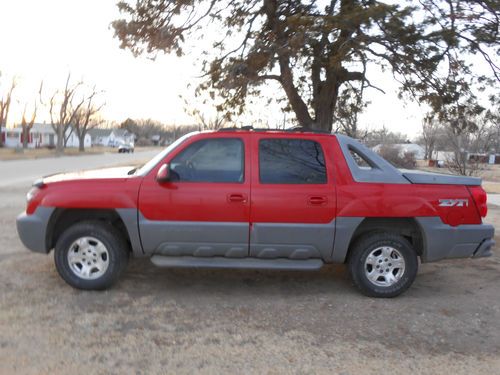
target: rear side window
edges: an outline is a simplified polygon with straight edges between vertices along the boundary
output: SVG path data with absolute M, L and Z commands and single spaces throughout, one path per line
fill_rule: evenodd
M 190 145 L 178 155 L 170 162 L 170 167 L 173 181 L 202 182 L 215 182 L 238 183 L 244 181 L 244 148 L 243 143 L 240 139 L 234 138 L 212 138 L 198 141 Z
M 349 151 L 357 166 L 363 169 L 372 169 L 371 163 L 362 155 L 357 151 L 355 149 L 349 148 Z
M 261 139 L 259 145 L 259 160 L 260 182 L 264 184 L 325 184 L 327 181 L 327 177 L 324 156 L 322 149 L 319 143 L 311 140 L 291 139 Z

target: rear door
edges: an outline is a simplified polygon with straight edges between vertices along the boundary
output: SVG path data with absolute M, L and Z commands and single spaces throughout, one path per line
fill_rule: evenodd
M 139 203 L 139 222 L 142 244 L 146 253 L 154 253 L 173 256 L 213 256 L 244 257 L 248 255 L 249 233 L 250 190 L 250 172 L 246 166 L 249 162 L 249 139 L 247 134 L 241 134 L 218 132 L 193 137 L 169 155 L 146 176 L 140 190 Z M 164 183 L 158 183 L 155 178 L 157 171 L 163 163 L 169 163 L 171 172 L 171 181 Z
M 332 155 L 330 137 L 307 134 L 275 134 L 262 132 L 252 134 L 252 180 L 250 226 L 250 256 L 261 258 L 287 258 L 294 259 L 327 258 L 331 256 L 334 238 L 336 197 L 332 171 L 333 161 L 328 159 L 325 155 Z

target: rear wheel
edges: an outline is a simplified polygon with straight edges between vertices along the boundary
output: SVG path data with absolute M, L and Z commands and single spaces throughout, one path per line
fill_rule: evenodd
M 356 286 L 360 289 L 363 294 L 373 297 L 395 297 L 402 293 L 410 287 L 416 277 L 418 269 L 418 261 L 416 253 L 409 242 L 403 237 L 396 234 L 385 232 L 372 232 L 361 237 L 352 247 L 349 259 L 349 268 L 351 276 Z
M 57 241 L 55 248 L 54 257 L 57 270 L 61 277 L 70 285 L 78 289 L 93 290 L 100 290 L 108 288 L 116 281 L 127 265 L 129 253 L 127 245 L 118 230 L 108 223 L 95 221 L 77 223 L 64 231 Z

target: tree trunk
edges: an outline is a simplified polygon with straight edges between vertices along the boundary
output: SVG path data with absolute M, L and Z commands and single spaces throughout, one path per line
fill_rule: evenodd
M 333 114 L 338 97 L 339 87 L 340 86 L 338 82 L 334 77 L 324 82 L 316 98 L 314 99 L 315 103 L 315 120 L 312 128 L 331 132 L 333 123 Z
M 284 56 L 280 56 L 279 61 L 281 74 L 281 78 L 280 82 L 285 92 L 291 106 L 301 127 L 310 128 L 314 125 L 306 104 L 304 102 L 300 96 L 297 89 L 294 84 L 293 79 L 293 74 L 291 69 L 289 65 L 289 61 L 288 57 Z
M 64 130 L 62 125 L 59 125 L 57 128 L 57 133 L 56 152 L 58 154 L 63 154 L 64 152 Z
M 22 128 L 23 138 L 23 149 L 26 149 L 28 145 L 29 132 L 27 127 L 25 124 Z
M 82 135 L 78 137 L 79 141 L 79 152 L 84 152 L 85 150 L 85 134 L 82 134 Z
M 1 107 L 0 110 L 0 148 L 4 146 L 3 143 L 3 139 L 2 132 L 4 117 L 4 107 L 2 106 L 0 106 Z

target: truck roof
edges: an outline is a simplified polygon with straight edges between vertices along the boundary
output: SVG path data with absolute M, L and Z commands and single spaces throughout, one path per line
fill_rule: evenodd
M 331 132 L 326 130 L 316 129 L 299 126 L 294 127 L 286 129 L 277 129 L 259 128 L 255 128 L 252 126 L 244 126 L 239 128 L 235 127 L 221 128 L 215 131 L 218 132 L 267 132 L 287 134 L 296 133 L 311 133 L 327 135 L 336 135 Z

